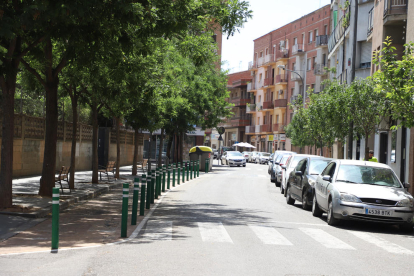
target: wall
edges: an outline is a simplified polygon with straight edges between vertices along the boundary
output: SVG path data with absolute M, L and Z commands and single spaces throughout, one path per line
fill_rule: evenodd
M 414 0 L 413 2 L 412 0 L 408 2 L 408 7 L 407 26 L 407 37 L 406 41 L 409 42 L 409 41 L 414 42 Z

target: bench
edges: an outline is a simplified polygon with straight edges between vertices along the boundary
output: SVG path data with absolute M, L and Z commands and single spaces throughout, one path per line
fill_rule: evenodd
M 102 166 L 98 166 L 104 169 L 99 169 L 98 171 L 100 174 L 100 179 L 102 182 L 102 173 L 105 173 L 107 175 L 108 179 L 109 182 L 109 173 L 112 172 L 114 177 L 115 162 L 116 163 L 115 161 L 108 161 L 107 165 L 106 167 Z
M 143 161 L 137 162 L 137 168 L 143 169 L 141 170 L 144 172 L 145 172 L 145 168 L 147 165 L 148 159 L 143 159 Z
M 64 193 L 63 190 L 62 180 L 67 182 L 68 186 L 68 188 L 71 194 L 71 190 L 69 184 L 69 175 L 70 167 L 62 166 L 60 170 L 58 172 L 57 170 L 58 176 L 55 176 L 55 183 L 59 183 L 61 187 L 62 194 Z

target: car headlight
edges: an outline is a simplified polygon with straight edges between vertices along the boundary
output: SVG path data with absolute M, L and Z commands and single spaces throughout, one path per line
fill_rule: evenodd
M 400 200 L 397 204 L 397 206 L 402 207 L 408 207 L 412 208 L 414 206 L 414 202 L 412 198 L 405 198 L 407 199 Z
M 340 200 L 342 201 L 349 202 L 362 203 L 362 201 L 360 199 L 353 195 L 344 193 L 341 193 L 340 196 Z
M 309 184 L 313 187 L 315 186 L 316 182 L 314 179 L 308 179 Z

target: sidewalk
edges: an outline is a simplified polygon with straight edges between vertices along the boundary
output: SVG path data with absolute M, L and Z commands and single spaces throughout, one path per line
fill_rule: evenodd
M 120 179 L 115 181 L 111 177 L 109 183 L 105 177 L 100 184 L 91 184 L 91 178 L 92 172 L 77 172 L 75 176 L 75 188 L 70 195 L 69 190 L 64 189 L 65 194 L 61 194 L 60 209 L 60 248 L 92 246 L 120 240 L 122 195 L 122 184 L 127 181 L 132 182 L 136 176 L 131 176 L 132 166 L 120 167 Z M 51 198 L 43 198 L 37 195 L 39 187 L 40 176 L 13 180 L 13 204 L 21 206 L 25 208 L 15 208 L 0 212 L 0 254 L 15 253 L 50 250 L 51 234 Z M 132 233 L 136 226 L 128 226 L 128 236 Z M 144 217 L 138 217 L 137 224 L 141 221 Z M 129 200 L 131 210 L 133 200 Z M 142 174 L 141 170 L 138 177 Z

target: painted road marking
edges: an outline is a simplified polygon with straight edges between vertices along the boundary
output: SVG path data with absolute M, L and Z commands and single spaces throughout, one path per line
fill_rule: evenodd
M 282 235 L 282 234 L 272 227 L 267 226 L 263 226 L 249 225 L 250 228 L 263 243 L 263 244 L 280 245 L 288 245 L 292 246 L 293 244 Z
M 347 249 L 354 250 L 356 249 L 337 238 L 320 229 L 308 228 L 299 228 L 302 232 L 306 234 L 312 238 L 316 241 L 320 243 L 324 246 L 328 248 L 337 249 Z
M 198 227 L 203 241 L 206 242 L 222 242 L 233 243 L 233 242 L 222 223 L 220 222 L 215 223 L 205 222 L 198 222 Z
M 142 236 L 141 240 L 148 241 L 160 241 L 158 240 L 167 241 L 171 241 L 172 239 L 172 221 L 167 221 L 149 220 L 147 223 L 145 232 Z
M 403 254 L 414 255 L 414 252 L 403 247 L 385 240 L 374 235 L 373 234 L 354 231 L 348 231 L 348 232 L 361 239 L 367 242 L 375 245 L 391 253 L 399 254 Z

